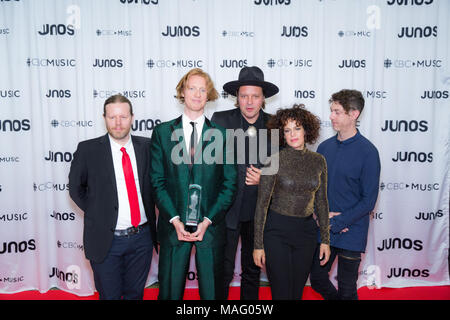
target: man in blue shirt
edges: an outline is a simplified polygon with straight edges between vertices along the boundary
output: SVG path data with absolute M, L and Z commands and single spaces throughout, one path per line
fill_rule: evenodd
M 380 163 L 378 151 L 374 145 L 360 133 L 356 126 L 356 122 L 364 107 L 364 99 L 360 91 L 344 89 L 332 95 L 330 102 L 330 118 L 333 128 L 337 131 L 337 135 L 326 140 L 319 145 L 317 152 L 323 155 L 326 159 L 328 171 L 328 180 L 327 193 L 329 204 L 331 257 L 326 265 L 320 267 L 319 252 L 315 256 L 310 276 L 312 288 L 322 295 L 326 299 L 358 299 L 357 292 L 358 271 L 361 259 L 361 253 L 365 252 L 370 217 L 370 213 L 374 208 L 378 194 L 380 170 Z M 337 274 L 338 288 L 336 289 L 329 279 L 329 272 L 336 256 L 338 256 L 338 267 Z

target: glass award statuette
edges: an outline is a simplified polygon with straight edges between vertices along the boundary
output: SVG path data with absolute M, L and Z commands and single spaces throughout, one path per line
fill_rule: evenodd
M 195 232 L 197 230 L 197 226 L 199 222 L 200 214 L 201 195 L 201 191 L 202 187 L 197 184 L 190 184 L 188 194 L 188 203 L 186 213 L 186 217 L 185 230 L 191 233 Z

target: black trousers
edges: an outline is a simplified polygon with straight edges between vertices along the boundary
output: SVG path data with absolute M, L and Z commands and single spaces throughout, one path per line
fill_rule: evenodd
M 253 221 L 239 222 L 237 230 L 229 229 L 227 227 L 227 239 L 225 249 L 224 278 L 224 299 L 228 298 L 229 287 L 234 275 L 236 252 L 240 236 L 241 240 L 241 267 L 242 271 L 241 276 L 240 299 L 243 300 L 258 300 L 259 294 L 260 268 L 254 264 L 253 258 L 254 238 L 254 222 Z
M 317 245 L 317 226 L 312 216 L 304 218 L 285 216 L 269 210 L 264 230 L 264 246 L 266 257 L 266 266 L 267 274 L 271 287 L 272 295 L 272 299 L 277 300 L 300 300 L 302 297 L 303 289 L 311 269 L 313 258 Z
M 95 286 L 99 294 L 100 300 L 117 300 L 121 299 L 128 300 L 142 300 L 143 298 L 145 284 L 149 273 L 151 264 L 153 249 L 149 226 L 147 225 L 139 233 L 128 236 L 114 236 L 112 244 L 107 256 L 103 262 L 97 263 L 90 261 L 94 277 Z

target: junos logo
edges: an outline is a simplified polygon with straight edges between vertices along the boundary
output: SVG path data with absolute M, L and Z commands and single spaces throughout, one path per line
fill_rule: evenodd
M 50 217 L 56 219 L 54 220 L 63 221 L 74 221 L 75 219 L 75 213 L 73 212 L 56 212 L 54 209 L 51 215 L 50 213 Z
M 338 67 L 341 68 L 365 68 L 366 66 L 366 61 L 365 59 L 359 60 L 355 59 L 348 59 L 346 60 L 342 60 L 342 61 Z
M 308 27 L 306 26 L 283 26 L 281 36 L 284 37 L 293 37 L 297 38 L 302 37 L 307 37 L 308 35 Z
M 418 120 L 409 120 L 411 121 L 403 120 L 385 120 L 384 127 L 383 125 L 381 129 L 384 133 L 384 131 L 399 132 L 416 132 L 418 131 L 423 132 L 427 132 L 428 130 L 428 121 L 424 120 L 416 121 Z
M 295 98 L 304 99 L 312 99 L 316 97 L 316 93 L 315 90 L 295 90 L 294 93 Z
M 438 27 L 436 26 L 428 26 L 424 27 L 402 27 L 400 32 L 401 33 L 397 34 L 398 38 L 420 38 L 437 37 Z
M 423 99 L 448 99 L 449 95 L 449 91 L 445 90 L 444 91 L 434 90 L 426 90 L 421 96 L 420 98 Z
M 135 120 L 131 128 L 133 132 L 134 131 L 149 131 L 153 130 L 155 126 L 161 123 L 161 120 L 159 119 L 144 119 L 142 120 Z
M 106 68 L 122 68 L 124 64 L 122 59 L 100 59 L 96 58 L 94 62 L 93 67 Z
M 414 269 L 412 270 L 408 268 L 404 268 L 400 267 L 397 268 L 393 267 L 394 268 L 390 268 L 390 272 L 387 276 L 387 278 L 393 278 L 391 277 L 398 278 L 412 277 L 416 278 L 421 277 L 425 278 L 429 277 L 430 273 L 429 269 Z
M 67 89 L 66 90 L 60 89 L 49 89 L 45 96 L 48 98 L 70 98 L 71 96 L 71 90 Z
M 120 0 L 120 3 L 125 4 L 137 4 L 152 5 L 156 5 L 158 4 L 158 0 Z
M 19 242 L 14 241 L 8 242 L 3 242 L 3 243 L 0 247 L 0 254 L 11 253 L 21 253 L 25 252 L 29 250 L 34 251 L 36 248 L 36 244 L 35 239 L 29 239 L 31 240 L 26 240 Z
M 245 66 L 247 66 L 247 59 L 240 60 L 230 59 L 224 59 L 220 65 L 218 65 L 222 68 L 242 68 Z
M 51 278 L 55 277 L 62 281 L 66 283 L 66 284 L 69 289 L 80 289 L 81 285 L 80 282 L 80 278 L 81 272 L 80 267 L 75 265 L 68 266 L 65 272 L 60 270 L 56 267 L 53 267 L 50 274 L 49 273 L 49 278 Z
M 57 24 L 48 25 L 50 24 L 44 24 L 41 31 L 38 31 L 38 34 L 43 35 L 66 35 L 73 36 L 75 33 L 74 26 L 71 25 Z
M 434 219 L 443 217 L 443 210 L 441 209 L 435 212 L 418 212 L 420 213 L 416 216 L 415 217 L 416 220 L 436 220 Z
M 257 5 L 273 6 L 274 5 L 286 5 L 286 6 L 291 4 L 291 0 L 254 0 L 254 4 Z
M 402 239 L 400 238 L 391 238 L 387 239 L 383 239 L 382 242 L 381 246 L 377 247 L 377 250 L 380 251 L 395 249 L 399 249 L 410 250 L 412 249 L 416 251 L 421 251 L 423 248 L 423 244 L 422 240 L 417 240 L 419 239 L 414 240 L 407 238 Z
M 400 151 L 396 153 L 396 157 L 391 159 L 394 162 L 420 162 L 422 163 L 427 162 L 431 163 L 433 160 L 433 153 L 431 152 L 427 153 L 423 152 L 410 152 L 406 151 L 404 152 Z
M 432 4 L 434 0 L 387 0 L 387 4 L 390 5 L 405 5 L 403 6 L 412 5 L 427 5 Z
M 0 120 L 0 129 L 2 132 L 11 131 L 9 132 L 29 131 L 31 128 L 31 122 L 29 119 L 17 120 L 12 120 L 6 119 L 8 120 Z
M 71 162 L 73 158 L 73 154 L 69 152 L 56 152 L 49 150 L 48 155 L 43 158 L 47 161 L 56 162 Z
M 176 26 L 171 26 L 167 25 L 165 31 L 160 34 L 165 37 L 169 37 L 167 36 L 174 37 L 196 37 L 200 36 L 200 27 L 198 26 L 180 26 L 182 25 Z

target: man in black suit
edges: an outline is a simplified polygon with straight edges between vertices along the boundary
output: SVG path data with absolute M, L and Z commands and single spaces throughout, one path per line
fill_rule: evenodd
M 145 285 L 151 264 L 153 245 L 156 249 L 156 227 L 155 208 L 151 193 L 149 168 L 150 164 L 150 139 L 131 135 L 130 131 L 133 120 L 132 104 L 127 98 L 120 95 L 113 95 L 104 102 L 104 118 L 108 133 L 106 135 L 79 143 L 72 162 L 69 175 L 69 194 L 78 207 L 84 211 L 84 225 L 83 240 L 86 258 L 89 259 L 93 270 L 95 285 L 101 299 L 142 299 Z
M 251 148 L 251 140 L 255 138 L 256 146 L 260 146 L 260 129 L 265 129 L 270 116 L 262 110 L 265 106 L 265 99 L 278 93 L 278 87 L 272 83 L 264 81 L 264 74 L 260 68 L 254 66 L 241 69 L 238 80 L 226 83 L 222 88 L 228 93 L 237 97 L 236 109 L 214 113 L 210 120 L 228 129 L 241 129 L 246 133 L 245 144 L 245 151 L 236 149 L 235 153 L 238 158 L 244 156 L 244 161 L 238 161 L 238 187 L 235 202 L 226 214 L 227 234 L 225 257 L 225 271 L 224 298 L 228 297 L 229 286 L 233 278 L 236 252 L 239 240 L 241 236 L 241 265 L 242 269 L 241 280 L 241 292 L 240 299 L 245 300 L 258 300 L 260 268 L 255 265 L 253 259 L 254 226 L 253 222 L 256 204 L 258 187 L 261 171 L 261 159 L 255 153 L 259 155 L 259 151 Z M 269 144 L 266 140 L 267 146 L 269 150 Z M 252 162 L 252 158 L 257 160 Z

